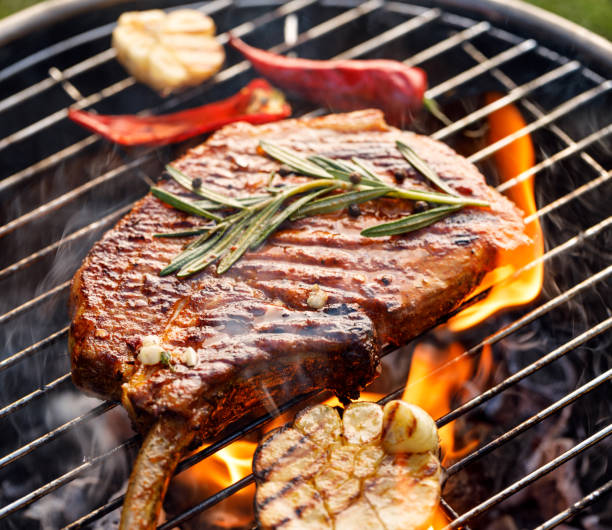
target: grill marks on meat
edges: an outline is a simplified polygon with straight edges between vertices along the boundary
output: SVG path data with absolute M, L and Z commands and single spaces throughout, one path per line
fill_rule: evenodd
M 202 220 L 174 210 L 148 195 L 95 245 L 74 278 L 72 289 L 73 320 L 70 337 L 73 380 L 84 390 L 109 399 L 121 400 L 142 432 L 160 417 L 179 417 L 203 438 L 209 437 L 256 406 L 318 388 L 328 388 L 351 398 L 377 374 L 381 345 L 402 343 L 425 330 L 454 308 L 476 287 L 484 274 L 494 267 L 497 250 L 526 243 L 520 213 L 511 203 L 487 186 L 476 168 L 442 144 L 425 137 L 387 127 L 379 111 L 364 111 L 311 119 L 288 120 L 262 126 L 236 124 L 223 129 L 174 164 L 185 173 L 222 192 L 238 196 L 259 192 L 279 165 L 257 152 L 258 141 L 263 138 L 306 154 L 315 153 L 334 158 L 360 157 L 394 182 L 393 171 L 408 166 L 394 146 L 397 139 L 405 141 L 457 191 L 490 201 L 492 209 L 467 208 L 439 223 L 408 235 L 371 239 L 360 236 L 361 229 L 411 213 L 412 202 L 383 199 L 360 205 L 362 214 L 356 219 L 341 211 L 288 223 L 257 250 L 246 253 L 224 276 L 216 276 L 213 267 L 183 281 L 174 276 L 158 277 L 158 273 L 181 249 L 185 241 L 153 238 L 153 233 L 177 230 L 201 224 Z M 198 352 L 199 362 L 194 368 L 176 362 L 174 371 L 160 365 L 142 366 L 136 359 L 141 337 L 156 334 L 171 353 L 190 346 Z M 330 295 L 326 307 L 316 312 L 307 306 L 308 293 L 317 284 Z M 409 169 L 402 186 L 429 189 L 421 177 Z M 177 194 L 183 191 L 172 180 L 161 185 Z M 282 182 L 300 182 L 306 177 L 288 176 Z

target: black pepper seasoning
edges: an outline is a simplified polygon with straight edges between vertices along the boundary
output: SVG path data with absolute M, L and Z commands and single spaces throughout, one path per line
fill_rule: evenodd
M 196 189 L 198 189 L 202 186 L 202 182 L 201 178 L 197 177 L 192 180 L 192 187 Z
M 409 175 L 409 171 L 405 168 L 402 168 L 398 169 L 394 169 L 393 174 L 395 179 L 398 184 L 402 184 L 404 181 Z
M 360 174 L 356 172 L 352 172 L 349 176 L 349 179 L 352 184 L 356 185 L 360 183 L 362 179 L 361 175 Z
M 417 201 L 414 206 L 413 213 L 421 213 L 427 211 L 429 208 L 429 203 L 428 203 L 424 201 Z
M 360 216 L 361 215 L 361 211 L 358 205 L 356 204 L 350 204 L 348 208 L 348 212 L 350 216 L 356 218 Z

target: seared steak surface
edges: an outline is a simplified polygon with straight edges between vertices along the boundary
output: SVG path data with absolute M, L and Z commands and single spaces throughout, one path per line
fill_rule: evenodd
M 75 276 L 72 288 L 73 322 L 70 336 L 72 372 L 75 383 L 85 390 L 108 399 L 121 400 L 143 430 L 154 418 L 171 413 L 185 418 L 206 438 L 254 407 L 316 388 L 329 388 L 350 397 L 377 375 L 380 347 L 386 343 L 401 343 L 422 332 L 458 305 L 494 265 L 497 250 L 525 243 L 520 212 L 507 200 L 486 185 L 478 170 L 448 147 L 426 137 L 388 127 L 378 111 L 362 111 L 348 114 L 286 121 L 260 126 L 237 124 L 225 128 L 175 162 L 175 166 L 191 177 L 234 197 L 260 193 L 279 163 L 261 155 L 256 148 L 261 138 L 306 154 L 318 154 L 337 159 L 362 158 L 393 182 L 395 170 L 408 170 L 403 187 L 431 189 L 408 165 L 394 146 L 398 138 L 409 144 L 454 190 L 490 201 L 491 209 L 467 208 L 434 225 L 406 235 L 378 238 L 360 237 L 361 229 L 411 213 L 413 202 L 383 199 L 360 205 L 362 214 L 354 219 L 344 211 L 287 223 L 257 250 L 247 253 L 226 273 L 219 277 L 212 267 L 186 280 L 157 274 L 182 248 L 186 240 L 152 238 L 154 233 L 181 230 L 204 221 L 172 209 L 149 194 L 95 245 Z M 136 359 L 143 336 L 158 335 L 161 345 L 177 359 L 187 346 L 195 349 L 199 361 L 194 367 L 176 361 L 172 369 L 161 365 L 145 366 Z M 317 311 L 306 305 L 309 294 L 316 284 L 329 295 L 326 305 Z M 160 186 L 176 193 L 184 192 L 175 182 L 165 181 Z M 299 182 L 306 177 L 288 176 L 285 183 Z

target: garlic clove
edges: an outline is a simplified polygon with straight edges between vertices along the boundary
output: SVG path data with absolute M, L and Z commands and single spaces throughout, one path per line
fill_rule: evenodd
M 437 451 L 439 441 L 435 423 L 429 414 L 419 407 L 399 400 L 394 400 L 386 404 L 384 408 L 383 431 L 383 446 L 388 453 L 400 453 L 404 452 L 417 453 L 431 451 Z

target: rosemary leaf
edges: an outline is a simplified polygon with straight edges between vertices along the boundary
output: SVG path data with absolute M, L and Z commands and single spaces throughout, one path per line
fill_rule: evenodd
M 202 185 L 198 187 L 192 187 L 192 181 L 189 177 L 179 170 L 167 164 L 166 169 L 167 171 L 177 183 L 194 193 L 211 201 L 227 206 L 240 209 L 244 207 L 238 200 L 224 195 L 209 189 Z
M 410 215 L 394 221 L 377 225 L 364 229 L 361 233 L 362 236 L 371 237 L 379 237 L 402 234 L 416 230 L 430 225 L 461 209 L 463 206 L 442 206 L 417 214 Z
M 350 165 L 345 162 L 333 160 L 319 155 L 314 155 L 308 158 L 310 160 L 323 168 L 331 176 L 335 178 L 349 182 L 351 182 L 351 175 L 354 173 L 360 174 L 361 180 L 359 184 L 374 187 L 384 184 L 378 176 L 372 178 L 363 170 L 359 167 Z
M 222 274 L 228 270 L 246 251 L 250 246 L 259 236 L 258 231 L 267 220 L 276 213 L 276 211 L 282 206 L 283 199 L 279 198 L 274 201 L 265 208 L 253 216 L 248 228 L 243 232 L 233 245 L 233 249 L 222 258 L 217 267 L 217 273 Z
M 262 140 L 259 144 L 260 146 L 268 155 L 286 165 L 300 174 L 312 177 L 325 179 L 330 178 L 328 173 L 322 169 L 322 168 L 311 162 L 306 158 L 300 156 L 292 151 Z
M 443 181 L 442 181 L 438 175 L 424 160 L 420 158 L 412 148 L 400 141 L 396 141 L 396 146 L 405 159 L 420 173 L 438 187 L 438 188 L 451 195 L 459 195 Z
M 217 221 L 222 221 L 222 217 L 216 215 L 202 208 L 201 208 L 179 196 L 157 187 L 152 187 L 151 190 L 152 194 L 167 204 L 179 210 L 195 215 Z
M 255 242 L 251 244 L 250 249 L 255 249 L 265 241 L 282 223 L 293 215 L 300 208 L 321 195 L 332 191 L 336 187 L 331 187 L 329 188 L 325 188 L 304 196 L 294 201 L 284 209 L 276 214 L 274 218 L 269 221 Z
M 216 241 L 214 246 L 210 247 L 203 255 L 199 255 L 184 265 L 177 273 L 177 277 L 186 277 L 191 275 L 204 269 L 222 257 L 234 243 L 240 235 L 245 227 L 248 223 L 250 216 L 244 216 L 246 217 L 232 226 L 227 228 Z
M 257 196 L 240 197 L 235 199 L 240 202 L 243 208 L 254 205 L 261 201 L 266 200 L 270 197 L 267 195 L 255 195 Z M 192 203 L 204 209 L 209 210 L 215 210 L 227 208 L 226 205 L 215 202 L 208 200 L 196 200 Z
M 194 248 L 187 249 L 175 257 L 172 262 L 159 272 L 160 276 L 166 276 L 179 270 L 189 263 L 199 258 L 203 255 L 217 243 L 222 236 L 222 232 L 217 232 L 214 237 L 210 238 L 203 244 Z
M 384 184 L 384 181 L 375 172 L 365 165 L 366 164 L 358 159 L 359 158 L 354 157 L 351 160 L 364 174 L 372 180 L 374 180 Z
M 378 187 L 376 188 L 353 192 L 349 192 L 338 194 L 311 202 L 297 211 L 291 218 L 293 220 L 299 219 L 304 217 L 333 212 L 339 210 L 346 208 L 352 204 L 357 204 L 369 201 L 380 197 L 388 193 L 388 188 Z
M 458 205 L 465 206 L 473 206 L 488 207 L 490 203 L 477 199 L 473 199 L 465 196 L 451 195 L 435 192 L 431 192 L 422 190 L 412 189 L 392 188 L 388 195 L 390 197 L 404 199 L 408 199 L 416 201 L 421 200 L 432 203 Z

